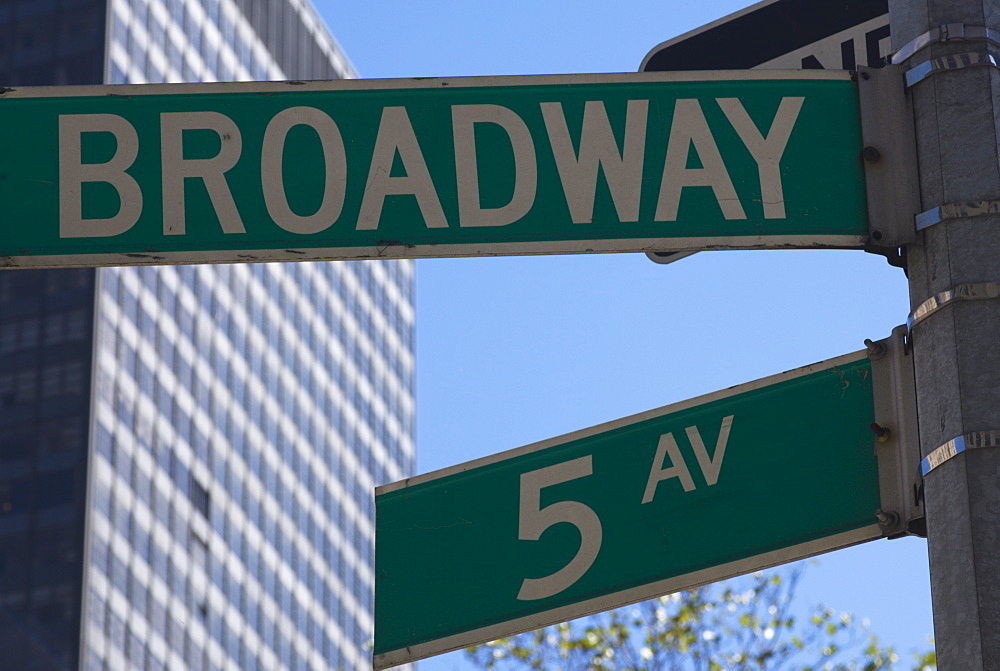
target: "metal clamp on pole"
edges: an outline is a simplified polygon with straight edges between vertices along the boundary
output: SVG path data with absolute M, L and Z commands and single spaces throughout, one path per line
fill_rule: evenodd
M 1000 446 L 1000 430 L 989 430 L 969 433 L 959 436 L 938 447 L 920 461 L 920 471 L 922 478 L 942 464 L 968 449 L 979 449 L 996 447 Z
M 1000 282 L 987 282 L 983 283 L 976 283 L 962 284 L 948 290 L 939 293 L 927 299 L 911 312 L 907 320 L 907 326 L 909 330 L 942 308 L 956 301 L 979 300 L 986 300 L 1000 297 Z
M 891 58 L 892 64 L 898 64 L 909 58 L 922 49 L 932 44 L 951 41 L 984 39 L 1000 46 L 1000 32 L 983 26 L 973 26 L 960 23 L 951 23 L 941 25 L 918 36 L 899 49 Z
M 989 53 L 973 52 L 969 52 L 936 57 L 924 62 L 906 71 L 906 86 L 911 87 L 933 74 L 973 67 L 987 66 L 992 67 L 998 67 L 995 56 Z
M 949 220 L 996 214 L 1000 214 L 1000 200 L 987 200 L 983 201 L 974 201 L 958 203 L 951 203 L 935 207 L 918 214 L 915 218 L 916 230 L 922 230 L 939 223 Z

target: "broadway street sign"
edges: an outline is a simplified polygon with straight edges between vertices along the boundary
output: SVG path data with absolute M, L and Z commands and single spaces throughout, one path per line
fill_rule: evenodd
M 652 249 L 729 249 L 795 247 L 861 247 L 868 237 L 857 84 L 844 72 L 771 72 L 671 73 L 410 80 L 77 87 L 5 90 L 0 96 L 0 266 L 47 266 L 645 251 Z
M 873 348 L 873 360 L 857 353 L 376 489 L 375 669 L 379 669 L 868 540 L 898 533 L 918 514 L 911 509 L 918 456 L 903 415 L 913 411 L 912 364 L 902 353 L 902 329 Z

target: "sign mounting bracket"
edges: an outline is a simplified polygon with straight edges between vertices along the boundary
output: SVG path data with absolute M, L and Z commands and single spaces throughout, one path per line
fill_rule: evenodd
M 863 146 L 862 157 L 864 163 L 869 224 L 869 241 L 866 251 L 886 256 L 890 264 L 905 268 L 905 255 L 900 248 L 919 242 L 913 218 L 921 209 L 917 169 L 913 114 L 906 96 L 903 69 L 896 64 L 880 68 L 858 67 L 858 79 L 862 124 Z

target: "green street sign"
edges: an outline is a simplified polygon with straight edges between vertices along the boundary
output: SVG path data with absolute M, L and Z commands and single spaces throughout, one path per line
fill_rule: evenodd
M 848 73 L 740 71 L 447 79 L 28 88 L 0 92 L 0 267 L 462 256 L 699 249 L 863 246 L 868 237 L 858 90 Z
M 895 533 L 918 515 L 911 510 L 917 461 L 915 440 L 906 435 L 900 407 L 912 407 L 912 363 L 904 357 L 900 334 L 881 344 L 894 352 L 873 361 L 857 353 L 376 489 L 375 669 L 379 669 Z

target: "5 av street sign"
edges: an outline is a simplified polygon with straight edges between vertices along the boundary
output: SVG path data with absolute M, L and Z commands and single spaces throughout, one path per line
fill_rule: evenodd
M 915 445 L 903 415 L 912 411 L 912 364 L 902 353 L 902 332 L 873 348 L 874 360 L 857 353 L 376 489 L 375 669 L 379 669 L 898 532 L 912 519 L 914 471 Z
M 450 79 L 93 87 L 8 90 L 0 96 L 0 266 L 37 266 L 613 252 L 695 248 L 862 247 L 868 236 L 857 84 L 844 72 L 706 72 Z

